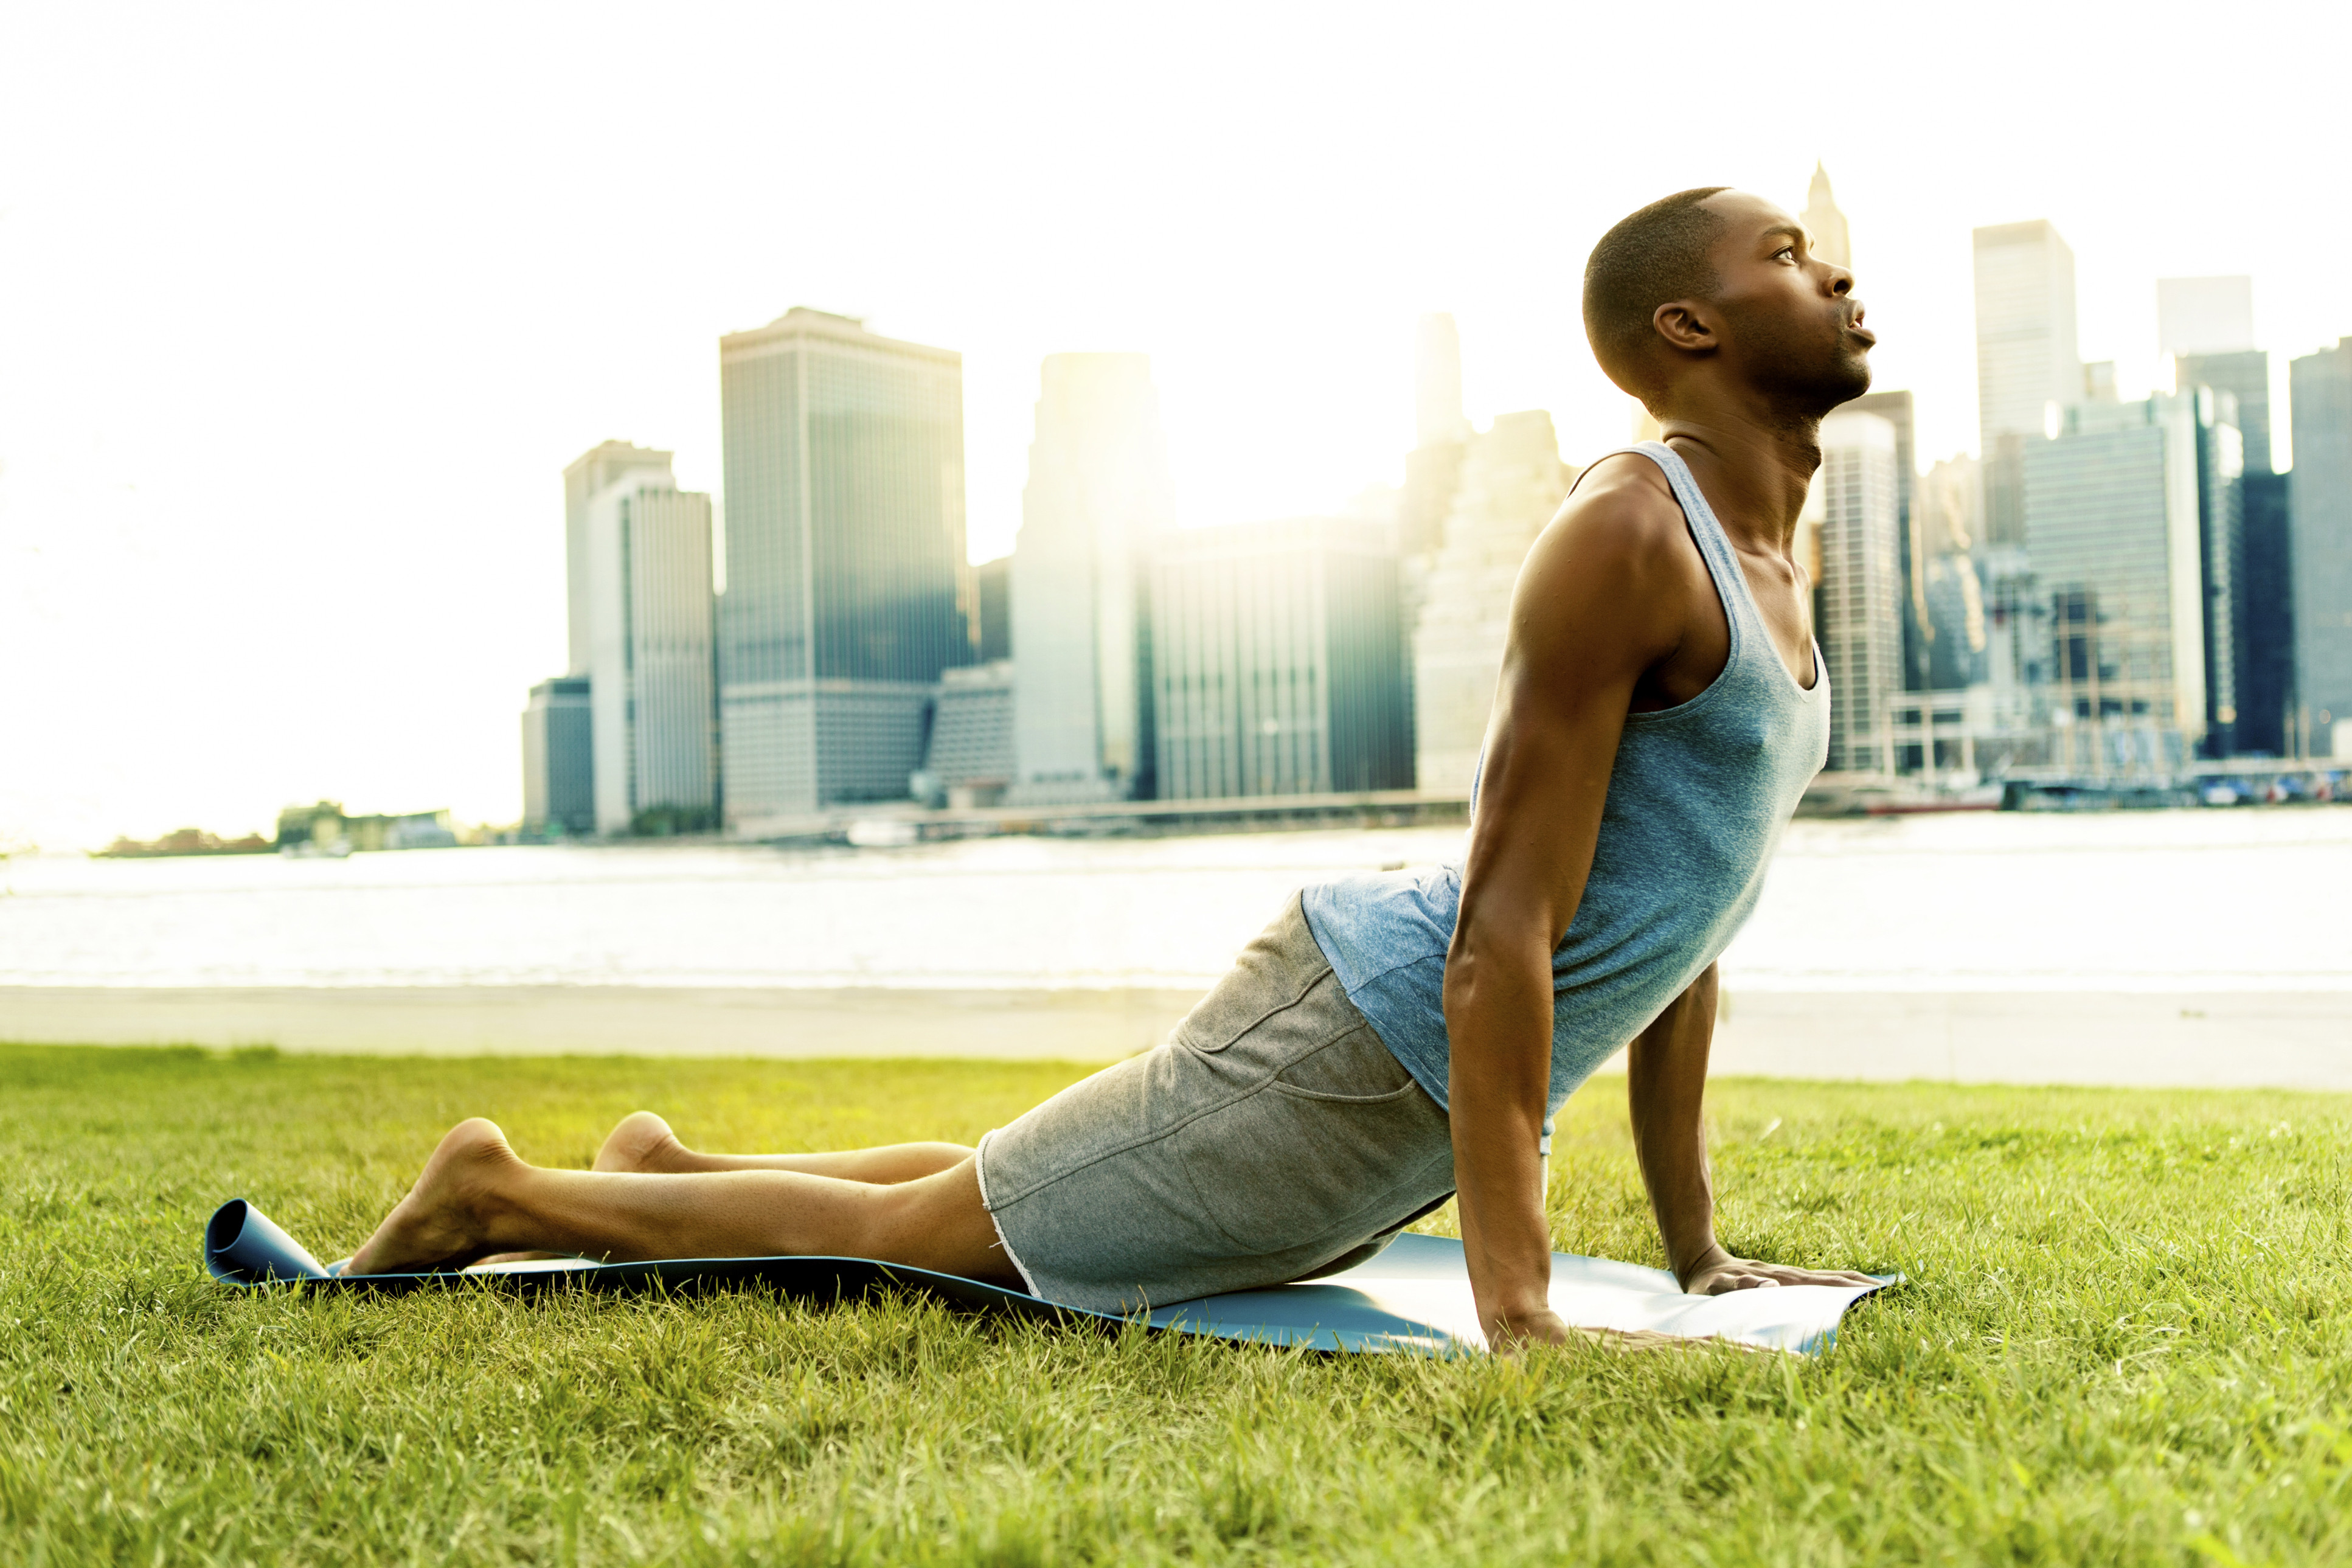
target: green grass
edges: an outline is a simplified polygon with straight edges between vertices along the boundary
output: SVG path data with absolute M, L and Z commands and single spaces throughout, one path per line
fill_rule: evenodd
M 1509 1363 L 1321 1357 L 1132 1334 L 1111 1339 L 960 1317 L 915 1300 L 820 1310 L 766 1298 L 519 1302 L 469 1289 L 387 1300 L 237 1294 L 201 1276 L 199 1226 L 221 1198 L 247 1194 L 325 1257 L 355 1245 L 450 1121 L 489 1113 L 531 1159 L 581 1164 L 620 1113 L 653 1106 L 704 1146 L 780 1149 L 979 1134 L 1076 1073 L 1032 1064 L 361 1059 L 0 1047 L 0 1563 L 2271 1563 L 2352 1558 L 2351 1103 L 2315 1096 L 1719 1084 L 1710 1102 L 1725 1239 L 1787 1261 L 1905 1270 L 1908 1285 L 1853 1312 L 1827 1358 L 1570 1352 Z M 1561 1248 L 1656 1262 L 1613 1079 L 1572 1101 L 1558 1141 L 1550 1203 Z

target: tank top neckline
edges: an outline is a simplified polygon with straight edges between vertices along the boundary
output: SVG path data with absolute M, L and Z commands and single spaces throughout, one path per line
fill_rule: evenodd
M 1761 612 L 1728 536 L 1684 458 L 1662 439 L 1634 443 L 1601 455 L 1638 453 L 1658 464 L 1678 502 L 1725 610 L 1731 645 L 1723 670 L 1699 694 L 1675 707 L 1627 716 L 1633 720 L 1683 714 L 1714 692 L 1741 657 L 1746 645 L 1744 621 L 1752 621 L 1764 657 L 1790 692 L 1805 700 L 1816 700 L 1824 689 L 1825 662 L 1816 637 L 1808 633 L 1815 679 L 1810 687 L 1803 685 L 1780 656 L 1763 624 Z

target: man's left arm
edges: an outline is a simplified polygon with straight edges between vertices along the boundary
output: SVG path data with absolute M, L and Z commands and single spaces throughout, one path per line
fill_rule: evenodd
M 1717 1005 L 1717 974 L 1712 965 L 1628 1047 L 1629 1108 L 1637 1156 L 1673 1272 L 1687 1293 L 1707 1295 L 1764 1286 L 1798 1285 L 1856 1286 L 1874 1283 L 1868 1276 L 1849 1271 L 1811 1270 L 1760 1263 L 1734 1257 L 1714 1237 L 1714 1204 L 1703 1121 L 1704 1091 Z

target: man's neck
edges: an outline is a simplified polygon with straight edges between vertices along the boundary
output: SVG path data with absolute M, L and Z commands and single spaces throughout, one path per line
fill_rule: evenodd
M 1819 418 L 1775 419 L 1759 410 L 1706 407 L 1673 410 L 1661 418 L 1663 437 L 1688 464 L 1724 527 L 1736 542 L 1784 553 L 1790 552 L 1813 477 L 1820 465 Z

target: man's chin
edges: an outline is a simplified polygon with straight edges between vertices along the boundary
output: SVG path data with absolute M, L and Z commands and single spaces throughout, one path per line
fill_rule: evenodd
M 1864 395 L 1872 388 L 1873 374 L 1865 357 L 1856 355 L 1841 365 L 1819 387 L 1824 409 L 1832 409 Z
M 1843 380 L 1850 384 L 1850 390 L 1844 392 L 1841 401 L 1848 401 L 1864 395 L 1870 390 L 1873 383 L 1873 371 L 1868 359 L 1869 349 L 1864 348 L 1852 353 L 1841 366 Z

